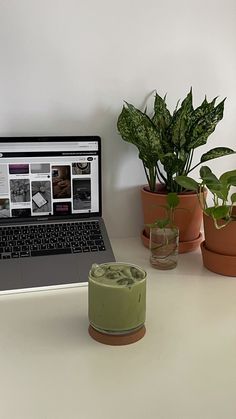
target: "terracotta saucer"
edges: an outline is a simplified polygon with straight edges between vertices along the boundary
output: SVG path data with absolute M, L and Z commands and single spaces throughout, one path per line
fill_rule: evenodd
M 143 326 L 137 330 L 134 331 L 126 334 L 115 334 L 115 335 L 103 333 L 96 330 L 90 325 L 89 326 L 88 330 L 91 337 L 97 341 L 104 344 L 109 345 L 117 345 L 115 346 L 122 345 L 126 345 L 137 342 L 139 340 L 145 335 L 146 331 L 146 330 L 145 326 Z
M 197 249 L 202 241 L 203 239 L 202 233 L 200 233 L 198 238 L 194 239 L 196 240 L 189 241 L 179 242 L 179 252 L 177 253 L 186 253 L 191 252 Z M 149 236 L 148 238 L 145 234 L 145 233 L 144 229 L 141 233 L 141 238 L 142 242 L 145 247 L 149 248 Z
M 202 254 L 203 264 L 207 269 L 218 274 L 226 276 L 236 276 L 236 256 L 225 255 L 213 252 L 206 248 L 205 244 L 205 240 L 201 244 L 201 250 Z

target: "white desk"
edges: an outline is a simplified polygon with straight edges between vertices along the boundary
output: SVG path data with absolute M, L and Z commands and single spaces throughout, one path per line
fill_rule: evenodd
M 87 287 L 3 296 L 0 297 L 0 419 L 236 419 L 236 278 L 224 277 L 213 274 L 203 268 L 200 253 L 196 252 L 179 256 L 179 265 L 175 270 L 162 272 L 154 269 L 149 265 L 149 251 L 143 247 L 138 239 L 115 239 L 113 245 L 117 260 L 136 263 L 148 270 L 148 282 L 146 336 L 138 342 L 129 346 L 117 347 L 106 346 L 96 342 L 87 334 Z

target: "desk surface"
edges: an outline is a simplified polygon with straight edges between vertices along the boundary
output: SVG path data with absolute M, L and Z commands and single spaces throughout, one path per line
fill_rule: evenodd
M 203 268 L 200 252 L 180 255 L 178 267 L 171 271 L 157 271 L 149 265 L 149 251 L 142 246 L 139 239 L 117 239 L 112 241 L 117 260 L 135 263 L 145 268 L 148 272 L 146 337 L 134 344 L 121 347 L 106 346 L 96 342 L 87 334 L 87 287 L 0 296 L 0 418 L 5 419 L 189 419 L 236 419 L 236 278 L 225 277 L 213 274 Z

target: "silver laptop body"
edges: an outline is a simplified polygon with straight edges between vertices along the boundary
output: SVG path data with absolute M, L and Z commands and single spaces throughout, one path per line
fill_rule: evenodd
M 97 136 L 65 136 L 61 137 L 0 137 L 0 293 L 41 289 L 47 287 L 61 287 L 86 284 L 88 279 L 88 273 L 93 263 L 103 263 L 115 260 L 104 222 L 102 218 L 101 161 L 101 139 Z

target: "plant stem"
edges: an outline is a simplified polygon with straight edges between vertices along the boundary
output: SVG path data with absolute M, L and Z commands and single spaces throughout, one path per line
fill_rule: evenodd
M 203 162 L 200 162 L 198 163 L 190 169 L 189 169 L 188 173 L 189 173 L 201 164 Z
M 149 174 L 147 169 L 145 165 L 144 166 L 144 162 L 143 165 L 145 173 L 148 183 L 150 189 L 151 191 L 151 184 Z
M 156 167 L 157 177 L 158 175 L 160 182 L 162 178 L 162 182 L 166 184 L 167 179 L 166 178 L 162 173 L 160 170 L 159 166 L 157 165 Z
M 155 190 L 156 185 L 154 184 L 156 184 L 155 173 L 153 169 L 153 168 L 149 170 L 150 175 L 151 191 L 154 192 Z
M 150 184 L 149 184 L 151 192 L 155 192 L 156 186 L 156 169 L 153 167 L 151 167 L 147 170 L 149 170 L 149 174 Z
M 192 170 L 194 169 L 191 169 L 191 165 L 192 163 L 194 150 L 192 149 L 189 154 L 187 164 L 186 170 L 186 174 L 187 174 Z

